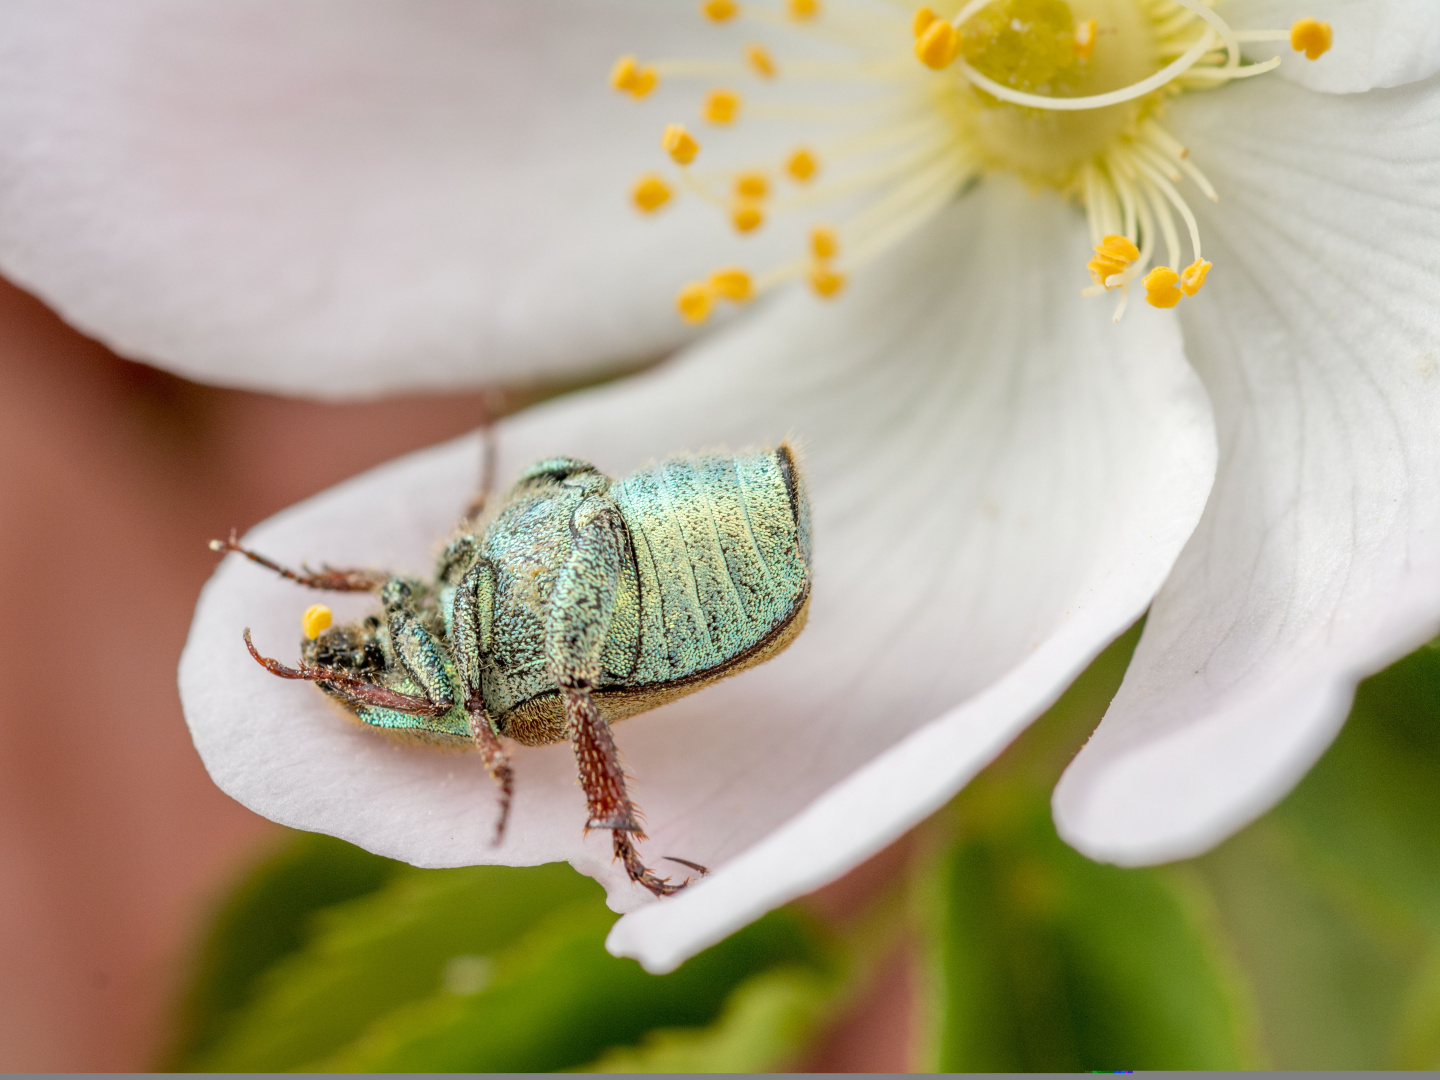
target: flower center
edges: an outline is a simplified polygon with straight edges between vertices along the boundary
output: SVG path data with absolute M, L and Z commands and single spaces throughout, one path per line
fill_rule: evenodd
M 735 0 L 704 0 L 700 10 L 709 21 L 789 30 L 793 56 L 752 40 L 737 58 L 646 63 L 624 56 L 611 72 L 612 87 L 638 100 L 649 98 L 664 78 L 726 79 L 703 99 L 700 120 L 726 136 L 769 119 L 805 122 L 814 134 L 779 158 L 730 161 L 724 142 L 713 153 L 681 122 L 666 126 L 660 145 L 677 171 L 670 179 L 656 171 L 638 178 L 631 195 L 639 211 L 654 215 L 683 190 L 716 206 L 742 235 L 754 233 L 775 216 L 799 216 L 809 224 L 809 250 L 758 275 L 734 265 L 681 288 L 676 305 L 687 320 L 702 321 L 718 302 L 742 303 L 784 281 L 803 277 L 821 298 L 834 298 L 865 263 L 920 227 L 978 177 L 1001 170 L 1053 189 L 1085 208 L 1095 249 L 1087 294 L 1118 291 L 1117 322 L 1126 307 L 1131 282 L 1142 275 L 1147 302 L 1169 308 L 1200 290 L 1212 265 L 1203 259 L 1198 225 L 1181 189 L 1188 186 L 1212 200 L 1220 197 L 1184 147 L 1160 123 L 1166 99 L 1273 70 L 1281 60 L 1241 64 L 1240 43 L 1286 40 L 1313 61 L 1330 48 L 1329 24 L 1303 18 L 1288 30 L 1235 31 L 1212 10 L 1212 0 L 956 0 L 910 11 L 889 0 L 791 0 L 741 4 Z M 1181 225 L 1188 235 L 1189 261 L 1182 260 Z M 1169 262 L 1151 266 L 1162 247 Z M 734 88 L 744 78 L 756 92 Z

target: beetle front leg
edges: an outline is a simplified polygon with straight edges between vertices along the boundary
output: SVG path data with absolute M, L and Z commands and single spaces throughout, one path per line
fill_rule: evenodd
M 289 580 L 306 587 L 326 591 L 349 592 L 369 592 L 377 590 L 390 578 L 389 574 L 370 570 L 338 569 L 326 566 L 317 571 L 312 571 L 303 566 L 299 571 L 289 569 L 264 556 L 245 547 L 238 542 L 236 533 L 233 529 L 226 541 L 212 540 L 209 544 L 211 550 L 224 553 L 235 552 Z
M 670 895 L 689 883 L 673 884 L 645 867 L 634 848 L 634 839 L 644 839 L 637 810 L 628 795 L 624 774 L 610 727 L 602 718 L 591 694 L 600 680 L 602 649 L 613 619 L 616 596 L 629 544 L 624 520 L 616 506 L 600 496 L 585 500 L 572 519 L 572 552 L 554 587 L 547 619 L 545 649 L 550 672 L 564 700 L 568 732 L 574 747 L 581 784 L 587 798 L 587 829 L 611 829 L 614 851 L 632 880 L 659 896 Z

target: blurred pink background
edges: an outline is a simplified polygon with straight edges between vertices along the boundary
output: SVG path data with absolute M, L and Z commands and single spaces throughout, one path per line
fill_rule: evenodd
M 211 784 L 190 744 L 175 689 L 175 671 L 197 593 L 217 562 L 205 543 L 393 456 L 467 431 L 517 398 L 479 393 L 332 407 L 200 386 L 121 359 L 70 328 L 32 297 L 0 281 L 0 677 L 5 688 L 0 723 L 0 1070 L 144 1070 L 156 1059 L 190 946 L 224 888 L 282 832 L 232 801 Z M 803 1065 L 821 1071 L 885 1071 L 906 1067 L 915 992 L 913 967 L 900 952 Z M 899 867 L 901 856 L 887 852 L 814 898 L 822 914 L 841 921 Z

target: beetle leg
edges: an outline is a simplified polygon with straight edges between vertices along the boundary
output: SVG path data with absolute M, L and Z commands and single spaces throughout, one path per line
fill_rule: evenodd
M 318 571 L 312 571 L 302 565 L 301 571 L 293 571 L 239 544 L 233 529 L 227 540 L 213 540 L 208 544 L 212 550 L 220 552 L 235 552 L 291 581 L 307 587 L 321 590 L 343 592 L 364 592 L 375 591 L 389 579 L 390 575 L 372 570 L 345 570 L 324 566 Z
M 613 736 L 590 695 L 600 680 L 602 650 L 612 622 L 619 582 L 630 547 L 625 523 L 616 505 L 599 495 L 585 500 L 572 518 L 572 552 L 553 589 L 546 625 L 545 647 L 548 666 L 565 702 L 568 733 L 574 746 L 581 785 L 586 794 L 588 817 L 585 829 L 610 828 L 614 851 L 632 880 L 659 896 L 672 894 L 690 882 L 674 884 L 645 867 L 635 850 L 633 842 L 644 838 L 638 810 L 631 802 Z
M 359 704 L 385 708 L 420 716 L 439 717 L 448 711 L 448 707 L 436 705 L 426 698 L 401 692 L 364 680 L 349 672 L 339 669 L 303 663 L 297 668 L 291 668 L 276 660 L 262 656 L 254 647 L 248 626 L 242 635 L 247 648 L 253 658 L 271 673 L 281 678 L 331 683 L 344 695 Z
M 469 705 L 470 724 L 473 736 L 487 772 L 500 789 L 500 811 L 493 840 L 493 846 L 499 846 L 503 840 L 513 795 L 513 773 L 507 753 L 492 727 L 482 704 L 473 700 Z

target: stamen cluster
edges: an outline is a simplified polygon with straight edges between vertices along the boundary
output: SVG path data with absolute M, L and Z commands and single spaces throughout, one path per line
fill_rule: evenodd
M 1288 30 L 1235 31 L 1211 9 L 1212 0 L 1127 0 L 1109 0 L 1118 21 L 1075 17 L 1067 0 L 956 0 L 948 17 L 925 6 L 911 12 L 877 0 L 773 0 L 769 3 L 703 0 L 701 14 L 715 24 L 747 19 L 760 26 L 787 26 L 807 48 L 779 59 L 763 43 L 749 42 L 738 59 L 642 62 L 623 56 L 611 71 L 611 87 L 637 100 L 647 98 L 667 78 L 726 78 L 704 95 L 699 120 L 715 128 L 733 127 L 743 120 L 804 118 L 839 131 L 794 148 L 780 161 L 700 172 L 701 143 L 682 122 L 666 126 L 660 144 L 678 173 L 673 181 L 654 171 L 638 177 L 631 194 L 637 210 L 654 215 L 682 189 L 718 207 L 742 236 L 760 231 L 774 214 L 846 202 L 848 216 L 811 223 L 809 251 L 756 276 L 734 265 L 681 288 L 676 306 L 687 321 L 704 321 L 719 301 L 742 303 L 784 281 L 802 277 L 822 299 L 837 296 L 856 269 L 925 223 L 968 183 L 985 172 L 1007 170 L 1056 189 L 1085 207 L 1094 246 L 1088 295 L 1118 290 L 1117 321 L 1125 309 L 1131 282 L 1141 276 L 1147 303 L 1167 309 L 1201 290 L 1212 265 L 1203 258 L 1197 221 L 1179 187 L 1187 181 L 1213 201 L 1218 192 L 1160 121 L 1168 98 L 1272 71 L 1281 59 L 1242 64 L 1240 44 L 1284 40 L 1313 61 L 1330 49 L 1332 28 L 1314 19 L 1301 19 Z M 742 77 L 773 86 L 821 82 L 874 92 L 858 104 L 823 106 L 748 101 L 733 84 Z M 1191 259 L 1181 267 L 1181 223 L 1188 234 Z M 850 60 L 812 58 L 838 46 Z M 1153 265 L 1162 243 L 1167 262 Z

